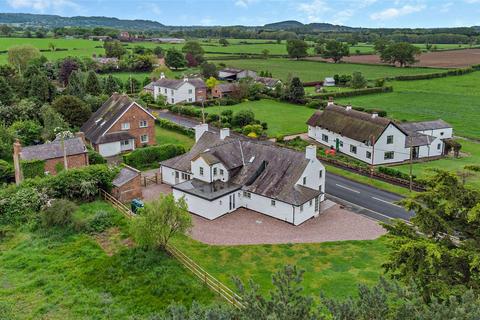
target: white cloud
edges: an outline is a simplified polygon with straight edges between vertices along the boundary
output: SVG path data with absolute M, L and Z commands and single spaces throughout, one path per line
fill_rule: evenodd
M 440 12 L 449 12 L 450 8 L 455 4 L 452 2 L 448 2 L 443 4 L 440 6 Z
M 344 9 L 346 10 L 342 10 L 335 14 L 333 17 L 332 23 L 341 25 L 342 24 L 347 23 L 350 18 L 355 14 L 355 10 L 351 9 Z
M 427 7 L 424 5 L 405 5 L 405 6 L 398 8 L 389 8 L 382 11 L 373 13 L 370 15 L 370 19 L 375 20 L 388 20 L 396 18 L 402 16 L 417 12 L 419 12 L 425 9 Z
M 250 4 L 254 3 L 257 0 L 236 0 L 235 2 L 235 6 L 243 8 L 247 8 Z
M 69 11 L 73 10 L 75 12 L 80 12 L 82 8 L 76 3 L 70 0 L 6 0 L 9 6 L 15 9 L 31 9 L 34 11 L 42 13 L 48 11 L 46 10 L 51 10 L 55 13 L 59 13 L 63 12 L 68 9 Z
M 204 18 L 200 20 L 200 24 L 205 26 L 209 26 L 213 25 L 214 21 L 214 20 L 208 17 Z
M 324 0 L 314 0 L 308 3 L 300 3 L 297 9 L 298 11 L 302 12 L 307 15 L 307 21 L 310 22 L 320 22 L 322 19 L 323 14 L 331 10 L 330 8 Z

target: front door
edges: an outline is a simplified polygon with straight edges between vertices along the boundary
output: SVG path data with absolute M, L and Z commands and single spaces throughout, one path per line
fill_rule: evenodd
M 175 184 L 178 184 L 179 182 L 179 172 L 177 171 L 175 171 Z
M 229 210 L 231 211 L 235 210 L 235 193 L 234 193 L 229 196 Z
M 414 160 L 419 158 L 419 147 L 417 146 L 415 147 L 413 147 L 412 152 L 412 159 L 414 159 Z

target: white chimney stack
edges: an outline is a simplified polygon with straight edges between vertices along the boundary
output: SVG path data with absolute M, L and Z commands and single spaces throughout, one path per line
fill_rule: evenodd
M 204 133 L 208 131 L 208 124 L 199 124 L 194 127 L 195 133 L 195 142 L 199 142 L 198 141 Z
M 350 111 L 352 108 L 352 106 L 350 105 L 348 105 L 344 108 L 348 111 Z
M 165 77 L 165 76 L 164 72 L 161 72 L 160 77 L 160 79 L 164 79 Z
M 378 117 L 378 113 L 375 112 L 371 114 L 372 119 L 374 119 Z
M 228 128 L 224 128 L 220 129 L 220 139 L 223 140 L 229 136 L 230 136 L 230 129 Z
M 313 160 L 317 158 L 317 147 L 314 145 L 310 145 L 306 147 L 306 154 L 305 152 L 306 159 Z
M 327 104 L 327 106 L 333 106 L 334 104 L 334 102 L 333 97 L 329 97 Z
M 189 80 L 187 76 L 184 76 L 184 77 L 183 81 L 185 82 L 189 82 L 187 81 Z

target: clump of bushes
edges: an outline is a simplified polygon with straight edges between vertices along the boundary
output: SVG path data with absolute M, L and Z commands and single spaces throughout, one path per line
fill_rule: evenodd
M 0 183 L 10 183 L 14 181 L 14 169 L 12 165 L 6 161 L 0 159 Z
M 108 163 L 107 162 L 107 160 L 97 152 L 90 146 L 87 146 L 88 155 L 89 165 L 102 164 Z
M 49 203 L 45 209 L 41 213 L 41 219 L 43 227 L 66 227 L 71 225 L 73 213 L 77 210 L 76 204 L 71 201 L 64 199 L 55 199 Z
M 156 123 L 161 127 L 170 130 L 175 131 L 193 138 L 195 134 L 193 130 L 179 125 L 171 121 L 165 119 L 161 119 L 157 118 Z
M 410 179 L 410 176 L 407 174 L 396 169 L 389 167 L 380 166 L 377 168 L 378 172 L 397 178 L 408 180 Z M 416 176 L 412 176 L 415 181 Z
M 124 161 L 126 164 L 136 168 L 140 170 L 147 169 L 153 167 L 158 167 L 158 162 L 169 159 L 182 154 L 186 152 L 185 148 L 181 145 L 169 144 L 164 145 L 147 147 L 137 149 L 123 156 Z
M 466 165 L 465 164 L 464 169 L 477 172 L 480 172 L 480 165 Z
M 22 160 L 20 166 L 21 164 L 21 168 L 23 176 L 26 179 L 44 176 L 45 174 L 45 161 L 43 160 L 39 160 L 33 159 L 35 160 Z

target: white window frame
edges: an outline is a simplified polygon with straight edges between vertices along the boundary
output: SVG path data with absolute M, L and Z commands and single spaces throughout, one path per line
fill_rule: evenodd
M 371 152 L 367 150 L 366 153 L 366 157 L 367 159 L 371 159 L 372 154 L 371 153 Z
M 251 199 L 251 193 L 246 191 L 244 191 L 243 194 L 244 197 L 250 199 Z
M 144 128 L 148 127 L 148 121 L 146 120 L 140 120 L 139 122 L 139 126 L 140 128 Z
M 200 166 L 199 171 L 200 176 L 203 176 L 204 174 L 204 169 L 205 168 L 201 167 Z
M 351 145 L 350 146 L 350 152 L 354 154 L 357 154 L 357 146 Z
M 123 140 L 119 142 L 121 143 L 121 146 L 129 146 L 130 144 L 130 140 Z
M 140 142 L 143 143 L 148 143 L 149 139 L 148 134 L 143 134 L 145 135 L 141 135 L 140 138 Z M 143 138 L 145 137 L 146 139 Z
M 276 201 L 272 199 L 271 202 L 271 206 L 274 207 L 276 206 Z
M 385 152 L 384 155 L 384 160 L 393 160 L 394 158 L 394 153 L 395 155 L 394 151 L 387 151 L 389 152 Z M 390 157 L 389 155 L 391 154 L 392 156 Z
M 388 134 L 386 143 L 389 144 L 393 144 L 394 142 L 394 135 L 389 135 Z
M 121 130 L 129 130 L 130 128 L 130 123 L 128 122 L 123 122 L 125 123 L 121 123 Z
M 328 135 L 324 134 L 322 134 L 322 140 L 323 142 L 327 142 L 328 143 L 329 142 L 329 138 Z

